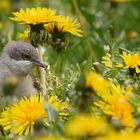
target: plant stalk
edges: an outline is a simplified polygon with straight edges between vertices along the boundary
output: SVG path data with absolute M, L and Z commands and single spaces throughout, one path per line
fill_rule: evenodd
M 41 90 L 43 95 L 46 95 L 46 90 L 47 92 L 46 87 L 46 73 L 44 68 L 40 67 L 39 66 L 39 71 L 41 79 Z M 39 56 L 42 63 L 43 63 L 43 54 L 41 50 L 41 46 L 39 46 Z

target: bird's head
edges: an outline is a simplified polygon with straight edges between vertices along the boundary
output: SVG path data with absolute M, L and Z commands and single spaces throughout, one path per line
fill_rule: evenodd
M 13 41 L 9 43 L 8 43 L 4 49 L 3 56 L 2 58 L 4 62 L 15 75 L 25 75 L 29 74 L 29 73 L 31 70 L 33 65 L 37 65 L 38 66 L 43 67 L 45 66 L 41 63 L 38 52 L 37 52 L 36 48 L 35 48 L 31 45 L 28 43 L 20 41 Z

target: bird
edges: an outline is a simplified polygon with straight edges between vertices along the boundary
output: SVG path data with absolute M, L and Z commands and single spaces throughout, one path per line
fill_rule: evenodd
M 35 47 L 28 43 L 23 41 L 11 41 L 5 46 L 2 52 L 0 59 L 0 96 L 4 96 L 5 95 L 4 91 L 5 92 L 4 88 L 6 84 L 7 81 L 9 81 L 9 79 L 13 79 L 15 78 L 17 82 L 15 83 L 17 83 L 14 89 L 12 94 L 15 96 L 19 97 L 24 96 L 29 96 L 37 92 L 36 88 L 33 85 L 33 81 L 31 75 L 32 68 L 36 65 L 36 66 L 44 68 L 45 67 L 43 63 L 41 61 L 38 52 Z

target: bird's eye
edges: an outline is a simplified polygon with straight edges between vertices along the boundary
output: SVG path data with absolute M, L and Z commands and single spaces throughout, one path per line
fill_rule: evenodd
M 30 58 L 31 57 L 27 54 L 23 54 L 22 56 L 23 60 L 29 60 Z

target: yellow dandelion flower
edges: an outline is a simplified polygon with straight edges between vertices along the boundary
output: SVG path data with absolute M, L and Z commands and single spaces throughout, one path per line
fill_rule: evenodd
M 109 92 L 109 88 L 110 88 L 107 81 L 102 78 L 102 77 L 97 74 L 93 72 L 88 72 L 90 73 L 86 73 L 85 77 L 86 78 L 85 85 L 85 86 L 91 88 L 97 92 L 98 94 L 99 92 L 99 95 L 103 93 L 104 91 L 107 95 Z
M 92 88 L 98 95 L 99 96 L 104 100 L 102 101 L 100 101 L 100 100 L 95 103 L 94 104 L 99 107 L 102 111 L 108 115 L 111 115 L 114 120 L 114 118 L 121 121 L 123 125 L 127 126 L 128 127 L 134 127 L 135 123 L 131 112 L 132 112 L 132 107 L 128 101 L 131 95 L 132 94 L 131 89 L 127 88 L 126 91 L 124 87 L 122 89 L 120 86 L 116 86 L 111 82 L 106 80 L 99 75 L 93 72 L 86 74 L 86 86 Z
M 113 121 L 114 120 L 117 120 L 121 122 L 124 126 L 129 127 L 134 127 L 134 121 L 133 117 L 131 113 L 132 109 L 132 107 L 125 98 L 122 97 L 122 98 L 117 97 L 119 98 L 115 97 L 117 96 L 112 96 L 112 98 L 110 97 L 111 98 L 107 101 L 106 102 L 106 103 L 102 101 L 96 102 L 95 105 L 99 107 L 104 113 L 110 116 L 112 116 Z
M 139 69 L 140 65 L 140 54 L 136 53 L 137 54 L 128 54 L 125 52 L 122 53 L 124 54 L 120 56 L 123 58 L 123 59 L 125 63 L 127 69 L 128 68 L 134 68 L 136 72 L 136 73 L 140 73 L 140 67 Z
M 68 111 L 70 107 L 69 108 L 69 103 L 68 102 L 59 100 L 57 96 L 55 95 L 51 95 L 53 96 L 48 96 L 48 103 L 58 112 L 60 116 L 68 116 Z
M 44 100 L 43 96 L 34 96 L 36 95 L 32 96 L 29 99 L 25 97 L 21 99 L 16 103 L 15 103 L 11 106 L 7 107 L 0 115 L 0 123 L 3 127 L 5 131 L 9 131 L 15 134 L 17 134 L 19 135 L 23 134 L 27 135 L 28 133 L 33 132 L 34 125 L 36 121 L 36 120 L 41 119 L 46 119 L 47 117 L 44 107 Z
M 98 118 L 90 116 L 82 115 L 81 114 L 77 116 L 73 118 L 73 119 L 66 123 L 65 127 L 65 131 L 67 135 L 75 137 L 89 136 L 90 138 L 96 136 L 98 136 L 106 134 L 109 129 L 110 129 L 106 122 L 100 118 Z
M 45 25 L 44 25 L 47 30 L 52 34 L 56 32 L 59 33 L 65 33 L 67 32 L 79 37 L 83 37 L 83 32 L 80 28 L 81 26 L 79 22 L 75 19 L 71 19 L 70 17 L 63 17 L 62 15 L 63 22 L 61 21 L 50 23 L 49 23 Z
M 28 28 L 22 33 L 18 33 L 18 34 L 17 38 L 20 40 L 28 40 L 29 39 L 30 31 Z
M 50 136 L 46 135 L 41 135 L 43 136 L 40 136 L 34 139 L 35 140 L 67 140 L 65 138 L 58 136 L 48 135 Z
M 119 140 L 117 139 L 122 140 L 140 140 L 140 134 L 138 133 L 130 132 L 120 133 L 116 133 L 114 132 L 109 135 L 98 139 L 99 140 Z
M 39 7 L 35 8 L 30 8 L 32 9 L 27 8 L 24 10 L 21 8 L 19 12 L 13 12 L 14 17 L 10 17 L 10 19 L 20 23 L 20 24 L 24 24 L 35 25 L 44 24 L 49 22 L 53 22 L 59 20 L 60 20 L 60 16 L 56 16 L 55 13 L 56 15 L 56 11 L 53 11 L 55 10 L 44 8 Z
M 104 65 L 110 68 L 112 68 L 112 64 L 113 66 L 111 58 L 112 56 L 108 53 L 107 52 L 106 56 L 103 57 L 102 60 L 103 58 L 102 62 Z

